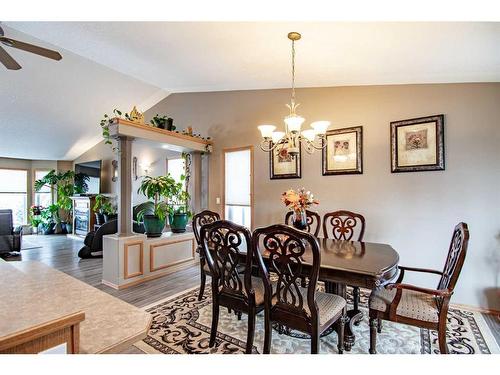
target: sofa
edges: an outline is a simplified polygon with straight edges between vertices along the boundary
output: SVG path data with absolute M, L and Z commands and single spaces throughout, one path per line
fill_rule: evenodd
M 21 250 L 22 230 L 21 226 L 14 228 L 13 223 L 13 214 L 11 209 L 0 209 L 0 255 L 6 256 L 13 252 L 20 252 Z

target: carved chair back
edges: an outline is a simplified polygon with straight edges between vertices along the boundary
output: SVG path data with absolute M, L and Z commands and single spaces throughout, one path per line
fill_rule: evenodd
M 247 292 L 252 289 L 251 280 L 252 259 L 251 244 L 251 233 L 247 228 L 226 220 L 220 220 L 209 224 L 204 225 L 201 229 L 201 246 L 212 276 L 212 283 L 218 286 L 219 292 L 224 292 L 233 295 L 248 296 Z M 246 268 L 238 267 L 241 260 L 246 256 Z M 250 257 L 245 255 L 250 253 Z
M 220 220 L 220 216 L 218 213 L 208 210 L 203 211 L 194 215 L 192 221 L 194 235 L 197 242 L 200 247 L 201 244 L 200 239 L 200 235 L 201 227 L 206 224 L 212 223 L 216 221 Z
M 308 210 L 306 210 L 307 226 L 307 232 L 311 233 L 312 234 L 316 237 L 318 237 L 321 227 L 321 219 L 320 215 L 316 212 Z M 293 211 L 288 211 L 285 217 L 285 224 L 290 225 L 292 225 L 293 217 Z
M 355 241 L 362 241 L 365 229 L 365 218 L 360 214 L 345 210 L 338 210 L 340 211 L 331 212 L 324 215 L 323 220 L 323 234 L 325 238 L 330 238 L 338 240 Z
M 316 286 L 318 279 L 321 259 L 319 246 L 315 236 L 283 224 L 276 224 L 268 227 L 256 229 L 253 234 L 252 243 L 254 258 L 258 264 L 265 288 L 265 299 L 270 301 L 272 290 L 269 276 L 269 272 L 274 272 L 278 278 L 275 288 L 275 302 L 272 309 L 277 309 L 285 315 L 299 316 L 314 324 L 318 324 L 318 310 L 315 300 Z M 308 251 L 312 252 L 312 266 L 304 267 L 303 256 Z M 309 284 L 305 293 L 301 293 L 301 281 L 304 276 L 309 277 Z M 264 262 L 264 258 L 266 258 L 267 268 Z
M 441 278 L 438 285 L 438 290 L 446 289 L 453 291 L 461 271 L 465 258 L 467 250 L 469 237 L 468 225 L 464 223 L 459 223 L 455 228 L 452 237 L 446 262 L 443 271 Z

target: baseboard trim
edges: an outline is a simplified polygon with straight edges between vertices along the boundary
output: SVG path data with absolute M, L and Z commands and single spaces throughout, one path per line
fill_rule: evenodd
M 194 260 L 190 260 L 165 269 L 165 271 L 163 272 L 152 274 L 138 279 L 124 284 L 118 285 L 102 279 L 101 282 L 105 285 L 117 290 L 120 290 L 128 288 L 148 281 L 153 280 L 184 269 L 192 266 L 198 264 L 198 262 L 195 258 Z
M 491 309 L 469 305 L 463 304 L 457 304 L 451 303 L 449 308 L 455 308 L 469 310 L 477 312 L 489 314 L 500 315 L 500 310 Z

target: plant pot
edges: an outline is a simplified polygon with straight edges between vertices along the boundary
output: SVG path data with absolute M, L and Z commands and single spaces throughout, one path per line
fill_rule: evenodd
M 32 234 L 38 234 L 38 226 L 32 226 Z
M 168 118 L 166 121 L 165 129 L 171 131 L 174 129 L 173 126 L 173 120 L 172 118 Z
M 60 234 L 68 234 L 67 228 L 67 224 L 66 222 L 62 222 L 60 223 L 61 227 L 61 231 Z
M 43 224 L 43 234 L 45 235 L 54 234 L 54 231 L 55 223 L 50 223 L 48 224 Z
M 63 225 L 60 221 L 60 223 L 55 224 L 54 229 L 54 234 L 62 234 L 63 232 Z
M 104 214 L 104 222 L 106 223 L 111 220 L 117 219 L 118 214 L 114 214 L 108 215 L 109 214 Z
M 188 217 L 187 213 L 176 213 L 172 215 L 169 215 L 169 220 L 171 231 L 174 233 L 182 233 L 186 231 L 186 227 L 188 223 Z
M 160 237 L 162 234 L 163 230 L 165 226 L 165 220 L 160 219 L 154 215 L 144 215 L 144 221 L 143 221 L 145 229 L 145 234 L 149 237 Z
M 68 234 L 72 234 L 73 230 L 73 225 L 70 223 L 66 223 L 66 230 Z
M 95 214 L 96 222 L 95 224 L 97 225 L 101 225 L 104 224 L 104 215 L 100 213 L 96 212 Z

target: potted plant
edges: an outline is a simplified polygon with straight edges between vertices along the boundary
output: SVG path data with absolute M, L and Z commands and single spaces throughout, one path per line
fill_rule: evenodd
M 30 224 L 32 228 L 32 232 L 33 234 L 37 234 L 38 232 L 38 228 L 42 221 L 40 216 L 43 209 L 43 207 L 34 205 L 30 207 L 29 214 L 29 218 Z
M 188 208 L 189 204 L 190 196 L 186 189 L 185 185 L 185 176 L 181 174 L 181 182 L 174 184 L 171 194 L 169 198 L 169 220 L 170 228 L 173 233 L 182 233 L 186 231 L 186 227 L 190 218 L 192 214 Z
M 54 234 L 55 230 L 56 223 L 60 221 L 58 211 L 59 213 L 59 208 L 56 204 L 52 204 L 41 211 L 42 230 L 45 235 Z
M 169 208 L 167 204 L 163 199 L 168 198 L 173 195 L 173 190 L 176 184 L 175 180 L 170 175 L 164 176 L 152 177 L 148 176 L 144 177 L 138 190 L 138 192 L 153 200 L 153 214 L 146 214 L 146 210 L 141 210 L 138 214 L 138 220 L 142 220 L 148 237 L 161 237 L 165 224 L 166 217 L 169 212 Z
M 102 210 L 104 217 L 104 222 L 109 222 L 107 221 L 113 220 L 117 218 L 117 209 L 116 207 L 111 200 L 112 199 L 108 199 L 102 206 Z
M 108 199 L 107 197 L 101 194 L 99 194 L 95 196 L 95 202 L 93 208 L 92 208 L 94 212 L 96 220 L 96 225 L 100 225 L 104 224 L 104 206 Z
M 156 114 L 150 122 L 153 126 L 161 129 L 165 129 L 171 131 L 175 130 L 175 126 L 173 126 L 173 119 L 165 115 L 161 116 L 158 115 L 160 114 Z

